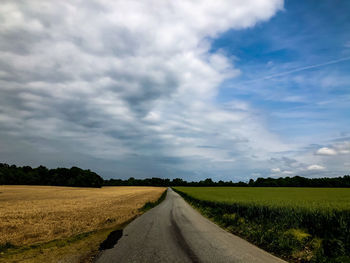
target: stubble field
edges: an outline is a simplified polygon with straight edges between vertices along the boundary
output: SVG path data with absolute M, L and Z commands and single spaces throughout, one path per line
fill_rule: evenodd
M 33 251 L 38 250 L 39 255 L 48 252 L 54 255 L 57 247 L 66 247 L 66 244 L 75 243 L 84 239 L 89 240 L 91 246 L 96 247 L 110 231 L 135 217 L 141 213 L 140 209 L 147 202 L 155 202 L 161 195 L 166 188 L 152 187 L 114 187 L 92 188 L 77 188 L 42 186 L 0 186 L 0 262 L 6 262 L 19 260 L 23 262 L 40 262 L 40 256 Z M 67 258 L 62 262 L 73 262 L 82 258 L 77 259 L 76 251 L 66 248 L 67 251 L 60 252 L 61 256 L 66 253 L 75 255 Z M 55 255 L 51 261 L 55 261 L 59 255 Z M 77 249 L 81 252 L 81 245 Z M 85 248 L 83 253 L 88 253 Z

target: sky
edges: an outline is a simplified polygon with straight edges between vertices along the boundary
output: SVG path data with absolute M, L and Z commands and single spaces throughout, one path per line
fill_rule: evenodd
M 350 173 L 350 4 L 348 0 L 224 0 L 220 1 L 200 0 L 148 0 L 142 1 L 102 0 L 22 1 L 2 0 L 0 16 L 0 162 L 19 165 L 46 166 L 51 168 L 77 166 L 95 171 L 105 178 L 142 178 L 153 177 L 201 180 L 209 177 L 215 180 L 247 181 L 259 177 L 281 177 L 298 175 L 308 177 L 341 176 Z

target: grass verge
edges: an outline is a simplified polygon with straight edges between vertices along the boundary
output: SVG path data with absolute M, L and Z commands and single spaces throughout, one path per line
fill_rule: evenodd
M 213 201 L 202 200 L 195 198 L 188 194 L 173 188 L 178 193 L 189 203 L 196 208 L 204 215 L 225 229 L 286 260 L 292 262 L 298 262 L 343 263 L 350 262 L 350 211 L 325 211 L 301 209 L 290 207 L 270 207 L 265 205 L 234 203 L 228 203 Z
M 145 205 L 141 208 L 140 209 L 141 212 L 145 212 L 160 204 L 166 197 L 167 193 L 167 190 L 165 190 L 162 194 L 159 199 L 154 202 L 149 202 L 145 203 Z

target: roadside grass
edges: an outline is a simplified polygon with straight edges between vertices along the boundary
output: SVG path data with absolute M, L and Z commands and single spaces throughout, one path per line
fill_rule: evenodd
M 164 195 L 164 188 L 146 187 L 108 187 L 104 189 L 79 189 L 64 187 L 38 187 L 28 186 L 14 187 L 0 186 L 3 193 L 0 197 L 0 212 L 5 212 L 0 214 L 0 233 L 3 241 L 0 245 L 0 263 L 18 262 L 33 263 L 43 263 L 56 262 L 65 263 L 90 262 L 99 251 L 100 244 L 108 237 L 111 232 L 124 228 L 132 220 L 146 211 L 141 208 L 147 201 L 155 205 Z M 29 232 L 34 224 L 52 231 L 46 231 L 47 236 L 38 236 L 36 228 Z M 27 198 L 31 198 L 30 202 L 31 206 L 23 209 L 21 205 L 16 206 L 24 199 L 28 201 Z M 58 227 L 67 231 L 64 235 L 59 231 L 53 231 Z M 12 234 L 6 233 L 6 229 L 14 229 L 21 232 L 11 231 Z M 71 224 L 79 224 L 78 228 L 70 229 Z M 78 222 L 70 222 L 78 218 Z M 59 220 L 63 221 L 66 225 L 62 224 Z M 20 222 L 19 226 L 14 224 Z M 26 240 L 27 236 L 31 239 Z
M 269 189 L 249 188 L 228 188 L 198 187 L 194 188 L 188 187 L 175 187 L 174 190 L 184 197 L 188 202 L 206 216 L 229 231 L 286 260 L 292 262 L 326 262 L 341 263 L 350 262 L 350 208 L 346 198 L 338 201 L 343 208 L 341 209 L 339 203 L 333 210 L 329 204 L 315 203 L 308 204 L 297 200 L 292 204 L 292 200 L 283 200 L 283 194 L 289 189 L 275 189 L 275 199 Z M 305 188 L 299 190 L 311 200 L 310 189 Z M 236 203 L 232 197 L 237 195 L 237 191 L 248 197 L 244 200 L 240 194 L 238 199 Z M 271 199 L 261 198 L 261 191 L 266 191 Z M 231 201 L 222 201 L 225 197 Z M 332 200 L 333 196 L 328 196 L 328 200 Z M 324 190 L 319 188 L 316 192 Z M 327 195 L 322 198 L 327 199 Z
M 165 190 L 162 194 L 159 199 L 153 202 L 149 201 L 141 208 L 140 209 L 141 212 L 145 212 L 160 204 L 165 199 L 167 194 L 167 190 Z

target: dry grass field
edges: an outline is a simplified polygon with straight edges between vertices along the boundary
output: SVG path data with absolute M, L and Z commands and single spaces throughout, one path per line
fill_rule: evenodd
M 0 186 L 0 246 L 4 246 L 6 243 L 15 246 L 17 250 L 21 247 L 31 246 L 34 244 L 43 244 L 57 240 L 67 240 L 83 233 L 95 232 L 101 230 L 111 229 L 122 224 L 140 214 L 139 208 L 149 201 L 156 201 L 161 195 L 166 188 L 148 187 L 114 187 L 92 188 L 77 188 L 42 186 Z M 0 255 L 0 261 L 7 255 L 3 251 Z M 31 249 L 26 249 L 26 254 Z M 42 254 L 42 248 L 39 252 Z

